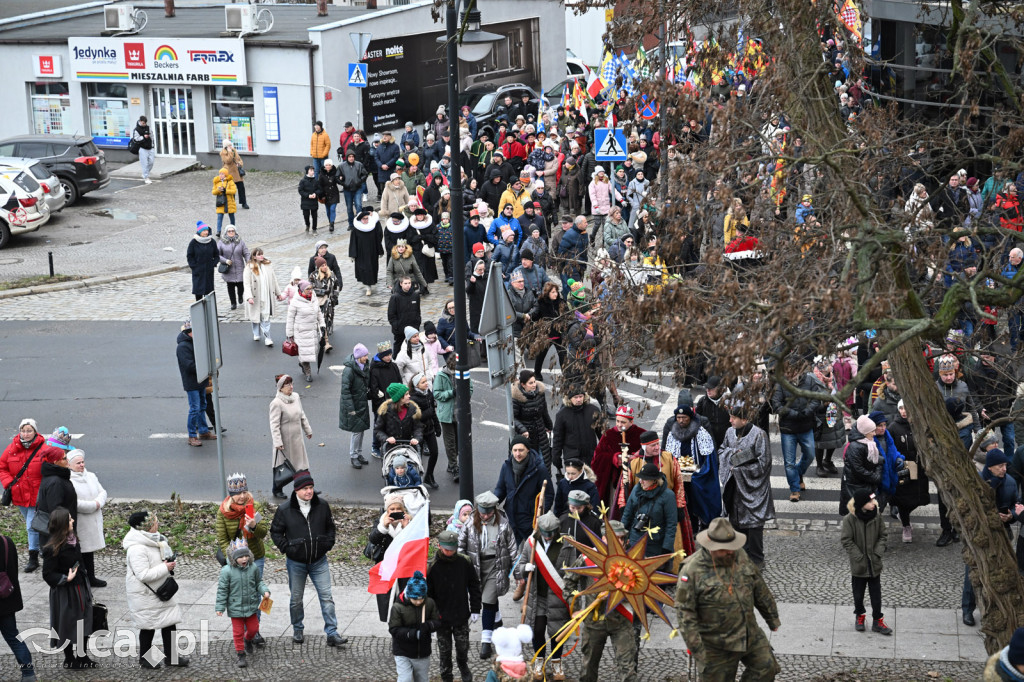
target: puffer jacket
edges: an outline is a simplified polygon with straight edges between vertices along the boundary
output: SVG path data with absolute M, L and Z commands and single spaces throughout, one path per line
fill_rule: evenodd
M 391 258 L 386 268 L 387 286 L 397 292 L 401 287 L 397 285 L 403 277 L 409 276 L 412 282 L 420 288 L 421 293 L 428 293 L 427 284 L 415 259 L 411 248 L 406 248 L 400 255 L 395 245 L 391 250 Z
M 318 201 L 316 196 L 311 198 L 309 194 L 319 195 L 320 187 L 317 178 L 307 176 L 302 177 L 299 182 L 297 188 L 297 192 L 300 198 L 300 209 L 318 210 Z
M 46 461 L 41 464 L 41 473 L 42 477 L 35 506 L 37 511 L 51 513 L 58 507 L 67 508 L 76 523 L 78 522 L 78 514 L 77 493 L 71 479 L 71 470 Z
M 369 398 L 369 361 L 361 366 L 351 353 L 345 362 L 341 380 L 341 387 L 339 413 L 339 429 L 355 433 L 362 433 L 371 427 L 370 413 L 367 402 Z
M 323 314 L 315 299 L 307 299 L 300 294 L 292 298 L 288 308 L 286 327 L 286 336 L 294 339 L 298 347 L 298 362 L 315 362 L 317 358 L 321 334 L 321 330 L 325 325 Z
M 167 601 L 161 601 L 154 592 L 170 577 L 170 573 L 164 561 L 164 557 L 172 554 L 165 537 L 157 533 L 144 532 L 134 529 L 130 529 L 121 543 L 126 552 L 127 571 L 126 576 L 127 607 L 133 622 L 141 629 L 157 630 L 182 622 L 182 616 L 180 608 L 175 597 Z
M 850 429 L 848 436 L 848 444 L 845 450 L 845 460 L 841 487 L 840 514 L 846 514 L 846 501 L 850 499 L 860 490 L 865 490 L 873 493 L 878 490 L 882 480 L 882 472 L 885 462 L 881 454 L 878 463 L 871 463 L 868 459 L 868 446 L 858 441 L 864 437 L 854 429 Z
M 630 234 L 629 228 L 625 220 L 620 219 L 618 222 L 613 222 L 609 217 L 605 222 L 602 229 L 604 244 L 607 249 L 611 250 L 616 243 L 620 243 L 623 238 Z M 623 259 L 620 257 L 616 259 L 620 263 Z
M 401 349 L 393 360 L 401 372 L 402 383 L 408 385 L 415 375 L 421 373 L 425 374 L 431 383 L 438 372 L 436 355 L 432 352 L 421 342 L 419 349 L 410 349 L 409 342 L 404 342 Z
M 495 510 L 495 518 L 498 528 L 497 538 L 494 544 L 496 550 L 494 566 L 490 575 L 480 575 L 480 557 L 481 553 L 480 534 L 472 521 L 465 524 L 460 531 L 458 553 L 467 555 L 480 579 L 481 589 L 488 579 L 494 579 L 496 591 L 499 596 L 506 594 L 510 586 L 510 573 L 512 569 L 513 560 L 517 552 L 517 544 L 506 514 L 500 510 Z
M 512 311 L 515 316 L 512 327 L 513 333 L 513 337 L 518 339 L 522 333 L 526 322 L 525 318 L 528 314 L 532 321 L 537 317 L 539 312 L 537 295 L 530 288 L 526 287 L 524 282 L 524 287 L 521 291 L 512 286 L 507 287 L 508 295 L 508 299 L 511 304 Z
M 339 167 L 332 166 L 329 172 L 326 167 L 322 169 L 318 178 L 320 194 L 324 199 L 325 203 L 329 205 L 340 203 L 340 193 L 339 189 L 340 175 Z
M 334 546 L 336 539 L 336 526 L 329 506 L 318 494 L 314 494 L 308 516 L 304 515 L 300 509 L 296 495 L 293 490 L 289 500 L 278 507 L 271 525 L 270 534 L 274 544 L 280 552 L 293 561 L 308 564 L 314 563 L 325 556 Z
M 41 467 L 43 461 L 42 452 L 45 447 L 45 439 L 42 435 L 37 433 L 35 439 L 29 444 L 28 448 L 23 447 L 17 433 L 13 438 L 11 443 L 0 456 L 0 484 L 5 488 L 9 487 L 13 481 L 34 451 L 39 448 L 16 486 L 12 489 L 12 504 L 21 507 L 34 507 L 42 478 Z
M 392 607 L 388 621 L 389 631 L 392 637 L 392 655 L 415 659 L 429 658 L 431 654 L 431 634 L 441 626 L 440 614 L 433 599 L 427 597 L 422 605 L 416 606 L 410 602 L 403 591 L 398 597 Z
M 884 519 L 880 513 L 866 523 L 857 517 L 855 513 L 854 500 L 850 499 L 845 506 L 847 514 L 842 523 L 841 530 L 841 544 L 848 553 L 852 577 L 869 578 L 880 576 L 883 567 L 882 556 L 886 549 L 887 537 Z
M 504 502 L 504 509 L 509 518 L 509 522 L 518 541 L 524 539 L 533 531 L 534 501 L 541 490 L 543 482 L 547 480 L 548 484 L 544 489 L 544 509 L 552 508 L 553 500 L 553 487 L 550 483 L 549 473 L 540 453 L 531 449 L 528 455 L 529 460 L 526 468 L 517 483 L 512 467 L 513 457 L 511 453 L 503 463 L 493 492 L 500 502 Z
M 408 441 L 412 439 L 422 442 L 423 436 L 423 427 L 421 410 L 415 402 L 408 403 L 404 418 L 399 417 L 397 405 L 388 398 L 377 410 L 377 418 L 374 433 L 375 442 L 382 445 L 390 436 L 400 441 Z
M 396 338 L 401 338 L 404 334 L 405 327 L 410 326 L 417 329 L 421 327 L 420 293 L 412 286 L 407 293 L 399 285 L 390 297 L 388 307 L 388 321 Z M 415 265 L 415 259 L 408 260 Z
M 392 383 L 402 383 L 401 373 L 394 361 L 384 362 L 379 355 L 375 355 L 370 363 L 368 395 L 374 412 L 388 399 L 386 388 Z
M 220 274 L 225 282 L 242 283 L 245 266 L 250 258 L 250 252 L 244 241 L 236 235 L 233 240 L 223 239 L 217 243 L 221 263 L 231 263 L 228 271 Z
M 265 558 L 265 539 L 269 530 L 270 520 L 267 516 L 267 510 L 264 503 L 253 501 L 253 513 L 258 513 L 263 517 L 253 529 L 250 536 L 246 540 L 254 559 Z M 218 509 L 215 519 L 215 533 L 217 537 L 217 544 L 226 556 L 230 542 L 237 537 L 244 537 L 240 527 L 244 521 L 244 517 L 237 519 L 229 519 Z
M 237 557 L 232 557 L 222 569 L 219 576 L 215 607 L 216 612 L 223 613 L 232 618 L 247 618 L 257 612 L 264 593 L 269 592 L 269 588 L 262 579 L 260 572 L 254 565 L 255 560 L 251 551 L 246 550 L 245 554 L 249 559 L 245 567 L 238 566 Z
M 512 384 L 511 388 L 514 422 L 514 427 L 517 434 L 529 432 L 532 437 L 535 433 L 539 436 L 553 429 L 553 424 L 547 406 L 546 396 L 547 388 L 542 382 L 537 382 L 537 388 L 532 395 L 528 395 L 523 391 L 520 383 L 517 381 Z
M 329 135 L 323 129 L 320 133 L 313 132 L 311 136 L 310 145 L 310 156 L 315 159 L 325 159 L 329 157 L 331 142 Z

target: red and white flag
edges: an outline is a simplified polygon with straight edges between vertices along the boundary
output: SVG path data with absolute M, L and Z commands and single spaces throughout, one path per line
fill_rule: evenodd
M 400 578 L 409 578 L 418 570 L 426 574 L 429 539 L 429 505 L 424 505 L 405 528 L 396 536 L 386 551 L 383 560 L 369 569 L 369 581 L 368 592 L 375 594 L 385 594 L 390 591 L 395 581 Z
M 550 590 L 561 600 L 565 603 L 563 595 L 564 584 L 562 578 L 543 549 L 538 547 L 534 547 L 534 561 L 538 574 L 545 582 Z M 532 548 L 535 544 L 535 537 L 531 535 L 528 541 Z
M 587 76 L 586 86 L 586 90 L 590 97 L 596 99 L 599 94 L 604 90 L 606 86 L 595 71 L 591 70 Z

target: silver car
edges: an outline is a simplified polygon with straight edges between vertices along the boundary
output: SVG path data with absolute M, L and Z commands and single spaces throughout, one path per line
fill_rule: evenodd
M 64 208 L 67 202 L 67 197 L 64 187 L 59 178 L 50 172 L 43 163 L 35 159 L 16 157 L 0 157 L 0 172 L 15 169 L 23 172 L 35 179 L 42 188 L 44 202 L 52 215 L 59 212 Z

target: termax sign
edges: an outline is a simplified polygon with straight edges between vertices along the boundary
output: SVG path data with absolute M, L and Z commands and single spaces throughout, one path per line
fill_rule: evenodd
M 69 69 L 72 80 L 91 82 L 156 83 L 235 84 L 246 85 L 244 43 L 239 39 L 197 39 L 141 38 L 136 35 L 122 38 L 68 38 Z

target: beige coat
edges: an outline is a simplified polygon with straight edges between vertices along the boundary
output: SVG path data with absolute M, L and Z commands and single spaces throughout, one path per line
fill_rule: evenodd
M 78 519 L 74 529 L 79 541 L 82 553 L 100 551 L 106 546 L 103 529 L 103 518 L 102 507 L 106 504 L 108 497 L 107 493 L 98 480 L 95 474 L 87 470 L 82 472 L 71 471 L 71 481 L 74 486 L 77 496 L 77 503 Z
M 315 296 L 308 300 L 297 293 L 292 299 L 288 307 L 286 327 L 286 337 L 293 338 L 298 346 L 298 362 L 316 362 L 319 345 L 321 328 L 325 326 L 324 318 Z
M 297 471 L 310 468 L 303 436 L 312 436 L 312 429 L 302 407 L 300 398 L 294 391 L 290 397 L 279 392 L 270 404 L 269 412 L 270 426 L 274 451 L 272 468 L 283 462 L 278 448 L 283 448 L 283 454 Z
M 249 262 L 245 266 L 243 279 L 244 287 L 245 311 L 247 319 L 251 322 L 256 323 L 260 322 L 261 312 L 265 305 L 269 312 L 264 319 L 268 321 L 273 314 L 276 297 L 281 294 L 273 267 L 269 262 L 264 262 L 260 269 L 261 274 L 258 278 L 253 272 Z M 270 281 L 270 288 L 271 296 L 269 301 L 264 302 L 261 298 L 261 290 L 259 277 L 268 277 Z M 249 299 L 253 299 L 253 303 L 249 304 Z
M 386 222 L 391 213 L 400 212 L 407 207 L 410 196 L 404 184 L 400 183 L 397 189 L 390 180 L 385 186 L 382 195 L 382 201 L 380 214 L 382 222 Z
M 239 170 L 244 164 L 236 149 L 233 147 L 229 149 L 222 148 L 220 151 L 220 156 L 222 163 L 222 167 L 227 168 L 230 174 L 232 179 L 235 183 L 242 182 L 243 180 Z

